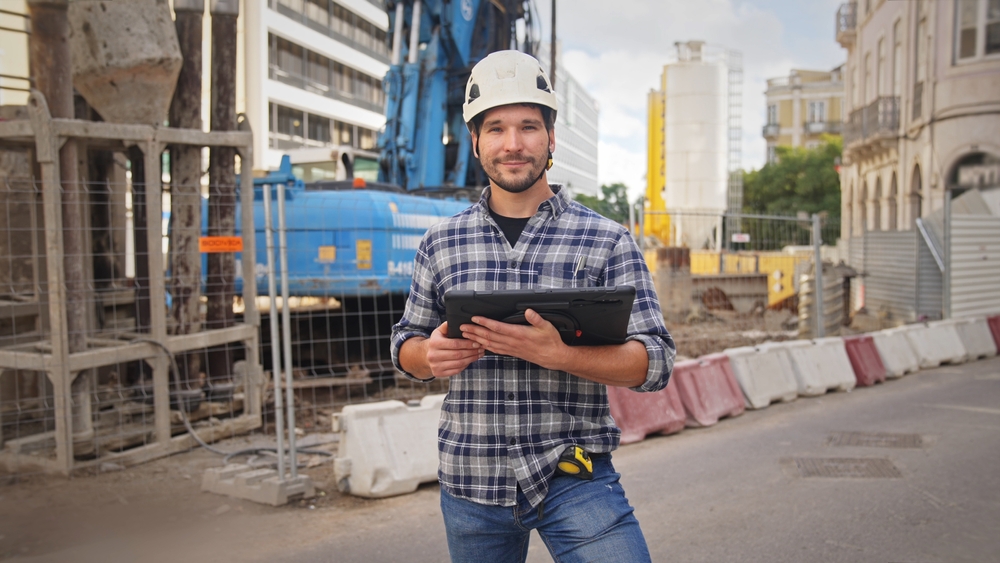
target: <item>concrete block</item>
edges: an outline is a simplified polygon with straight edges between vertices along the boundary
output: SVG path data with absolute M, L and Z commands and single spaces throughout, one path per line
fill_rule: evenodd
M 740 416 L 745 410 L 745 403 L 742 393 L 734 376 L 727 356 L 723 354 L 710 354 L 697 359 L 679 362 L 675 364 L 669 385 L 675 385 L 686 413 L 686 427 L 702 427 L 714 425 L 722 418 Z
M 436 481 L 438 465 L 437 430 L 445 395 L 431 395 L 423 398 L 418 406 L 409 406 L 399 401 L 392 401 L 346 406 L 336 418 L 334 430 L 340 432 L 340 443 L 337 457 L 334 462 L 334 473 L 340 491 L 362 497 L 379 498 L 414 492 L 421 483 Z
M 920 368 L 920 361 L 909 340 L 903 332 L 893 329 L 888 329 L 871 333 L 875 345 L 886 369 L 886 378 L 898 378 L 908 373 L 917 372 Z
M 854 371 L 858 386 L 868 386 L 886 381 L 886 369 L 872 338 L 870 335 L 856 335 L 843 338 L 847 353 Z
M 787 352 L 779 347 L 765 347 L 743 347 L 727 349 L 723 352 L 729 358 L 735 378 L 743 392 L 748 407 L 754 409 L 764 408 L 776 401 L 788 402 L 798 398 L 798 386 Z
M 923 324 L 907 325 L 893 329 L 901 332 L 906 336 L 919 359 L 921 368 L 926 369 L 949 363 L 956 364 L 964 362 L 966 358 L 966 352 L 953 326 L 938 325 L 933 327 Z
M 675 385 L 669 385 L 659 392 L 645 393 L 636 392 L 626 388 L 608 386 L 607 390 L 611 414 L 621 432 L 620 443 L 624 445 L 640 441 L 650 434 L 671 434 L 683 430 L 686 424 L 686 412 Z
M 309 476 L 299 475 L 295 478 L 287 477 L 283 480 L 279 478 L 278 473 L 272 469 L 255 469 L 245 464 L 230 464 L 224 467 L 207 469 L 203 475 L 201 490 L 274 506 L 286 505 L 291 499 L 310 498 L 315 497 L 315 490 Z
M 961 342 L 967 353 L 967 360 L 973 360 L 997 356 L 997 349 L 990 328 L 985 318 L 965 318 L 963 319 L 951 319 L 930 323 L 931 326 L 937 325 L 952 326 L 957 333 Z
M 70 44 L 74 87 L 106 122 L 160 125 L 165 121 L 183 60 L 168 2 L 155 0 L 131 0 L 114 2 L 69 2 Z
M 831 390 L 848 391 L 856 387 L 857 381 L 843 342 L 839 337 L 829 337 L 809 341 L 800 340 L 774 344 L 778 345 L 783 344 L 789 355 L 798 385 L 799 395 L 804 396 L 814 396 L 823 394 Z

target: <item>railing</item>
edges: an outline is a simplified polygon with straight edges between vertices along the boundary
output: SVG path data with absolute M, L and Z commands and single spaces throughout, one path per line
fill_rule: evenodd
M 919 119 L 922 115 L 923 85 L 923 81 L 914 83 L 913 94 L 912 119 L 915 120 Z
M 776 123 L 770 123 L 763 126 L 762 135 L 765 137 L 774 137 L 778 135 L 780 131 L 780 125 Z
M 805 122 L 803 125 L 805 132 L 811 134 L 819 134 L 824 133 L 833 134 L 837 134 L 841 133 L 843 124 L 840 122 L 828 121 L 818 121 L 816 122 Z
M 846 42 L 852 42 L 855 33 L 857 22 L 857 4 L 854 2 L 842 4 L 837 11 L 836 26 L 836 40 L 842 44 Z
M 851 112 L 849 122 L 844 124 L 844 143 L 846 147 L 854 142 L 885 136 L 892 137 L 898 135 L 899 123 L 899 96 L 885 96 L 878 98 L 866 107 Z

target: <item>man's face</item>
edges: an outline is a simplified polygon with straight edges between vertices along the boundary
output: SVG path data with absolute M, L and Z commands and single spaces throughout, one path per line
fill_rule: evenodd
M 539 181 L 547 165 L 550 150 L 554 150 L 554 132 L 546 130 L 541 110 L 532 105 L 512 104 L 487 110 L 477 139 L 473 139 L 478 145 L 480 161 L 488 177 L 500 188 L 512 194 L 526 191 Z

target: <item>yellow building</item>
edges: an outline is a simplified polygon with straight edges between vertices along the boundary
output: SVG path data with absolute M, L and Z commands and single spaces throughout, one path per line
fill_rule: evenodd
M 774 162 L 776 158 L 775 147 L 782 146 L 811 148 L 819 145 L 823 134 L 841 134 L 845 90 L 841 66 L 830 71 L 792 70 L 789 76 L 769 79 L 766 92 L 767 120 L 762 133 L 767 142 L 767 162 Z

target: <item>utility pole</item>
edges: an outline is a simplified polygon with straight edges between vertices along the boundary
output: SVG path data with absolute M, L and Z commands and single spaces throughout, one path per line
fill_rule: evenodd
M 211 0 L 210 10 L 212 18 L 211 127 L 212 131 L 232 131 L 237 129 L 235 107 L 235 88 L 237 33 L 237 20 L 239 13 L 239 0 Z M 235 149 L 230 147 L 212 147 L 210 151 L 208 236 L 233 236 L 235 232 L 236 202 L 235 185 Z M 209 253 L 208 258 L 207 287 L 208 301 L 206 322 L 209 328 L 226 328 L 234 324 L 233 299 L 235 292 L 235 256 L 231 253 Z M 233 365 L 228 347 L 209 351 L 207 372 L 210 386 L 212 380 L 226 381 Z M 252 279 L 245 283 L 254 283 Z
M 200 309 L 201 259 L 198 242 L 202 226 L 201 207 L 201 147 L 188 145 L 171 145 L 170 149 L 171 159 L 171 237 L 170 254 L 172 304 L 170 313 L 174 321 L 174 334 L 190 334 L 198 332 L 201 326 Z M 175 26 L 183 62 L 169 110 L 170 127 L 201 130 L 202 63 L 203 20 L 205 5 L 204 0 L 174 0 Z M 191 354 L 179 362 L 180 387 L 191 388 L 200 373 L 200 354 Z
M 88 325 L 85 257 L 89 256 L 84 229 L 86 194 L 80 182 L 78 163 L 78 144 L 70 139 L 59 150 L 60 181 L 62 190 L 63 260 L 66 295 L 65 304 L 49 303 L 50 307 L 65 307 L 67 352 L 71 354 L 85 351 Z M 31 33 L 29 37 L 29 60 L 35 87 L 45 97 L 52 118 L 74 119 L 72 71 L 69 41 L 68 0 L 28 0 L 28 7 L 31 17 Z M 71 391 L 74 398 L 72 427 L 77 434 L 92 431 L 90 400 L 91 377 L 88 371 L 79 374 L 72 383 Z

